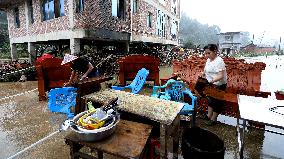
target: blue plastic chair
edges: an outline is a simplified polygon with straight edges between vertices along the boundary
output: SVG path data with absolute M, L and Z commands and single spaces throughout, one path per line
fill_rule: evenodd
M 67 114 L 68 118 L 72 118 L 74 117 L 74 113 L 72 113 L 70 109 L 71 107 L 75 107 L 76 103 L 76 99 L 77 93 L 76 94 L 77 88 L 71 87 L 64 87 L 62 88 L 58 88 L 52 89 L 49 91 L 48 98 L 48 107 L 51 112 L 54 112 L 63 113 Z
M 133 91 L 131 91 L 132 93 L 137 94 L 142 90 L 143 86 L 144 85 L 149 74 L 149 71 L 147 69 L 143 68 L 139 70 L 131 84 L 128 85 L 123 87 L 121 86 L 112 86 L 112 89 L 119 90 L 130 89 Z
M 192 125 L 196 124 L 195 123 L 196 117 L 196 113 L 197 97 L 193 95 L 189 89 L 186 85 L 186 83 L 182 81 L 178 81 L 173 79 L 169 79 L 166 84 L 162 86 L 154 86 L 153 89 L 152 94 L 151 96 L 166 100 L 170 100 L 178 102 L 184 103 L 184 105 L 182 109 L 179 113 L 180 115 L 191 116 L 192 116 Z M 191 98 L 191 102 L 189 103 L 185 103 L 184 100 L 184 96 L 185 94 L 189 96 Z M 163 89 L 166 91 L 162 92 L 161 93 L 161 89 Z

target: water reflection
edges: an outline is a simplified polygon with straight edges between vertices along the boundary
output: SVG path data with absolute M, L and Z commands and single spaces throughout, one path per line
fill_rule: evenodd
M 274 56 L 262 57 L 258 57 L 246 59 L 246 61 L 255 62 L 257 61 L 266 63 L 266 68 L 262 72 L 261 86 L 260 90 L 265 91 L 272 92 L 271 97 L 271 98 L 275 98 L 274 92 L 281 89 L 284 89 L 282 74 L 284 73 L 284 57 L 283 55 L 279 56 L 275 55 Z M 284 139 L 282 136 L 268 132 L 265 132 L 264 135 L 265 139 L 263 142 L 262 157 L 265 158 L 284 158 L 283 151 L 283 147 Z M 266 125 L 266 129 L 277 131 L 283 133 L 283 130 L 274 128 L 267 126 Z
M 10 99 L 0 101 L 0 123 L 1 121 L 0 130 L 0 136 L 1 142 L 0 147 L 5 149 L 0 149 L 0 158 L 6 158 L 12 155 L 37 141 L 51 133 L 58 130 L 60 124 L 65 120 L 65 116 L 61 114 L 50 113 L 47 109 L 47 102 L 38 102 L 37 91 L 29 93 Z M 1 83 L 2 87 L 1 96 L 6 95 L 11 95 L 20 93 L 21 90 L 27 91 L 37 86 L 37 82 L 33 82 L 33 85 L 29 85 L 31 83 L 26 83 L 27 85 L 15 84 L 15 85 L 7 83 Z M 54 152 L 61 153 L 57 152 L 63 150 L 56 145 L 63 145 L 56 143 L 61 140 L 57 140 L 52 142 L 52 147 L 57 147 L 57 151 L 55 151 L 51 148 L 45 147 L 46 151 L 40 151 L 41 156 L 37 156 L 40 158 L 49 158 L 49 156 L 54 158 L 54 156 L 48 154 L 54 154 Z M 27 155 L 27 158 L 31 158 L 30 152 L 37 154 L 37 146 L 36 150 L 31 150 L 19 157 L 20 159 Z M 50 142 L 46 142 L 45 146 Z M 9 90 L 14 88 L 14 91 Z M 49 152 L 52 150 L 53 152 Z

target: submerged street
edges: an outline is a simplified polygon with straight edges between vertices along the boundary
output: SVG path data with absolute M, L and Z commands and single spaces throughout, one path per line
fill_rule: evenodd
M 32 144 L 58 130 L 63 121 L 67 118 L 64 114 L 52 113 L 48 110 L 47 101 L 38 101 L 37 81 L 28 81 L 22 83 L 18 82 L 12 83 L 0 83 L 0 123 L 1 121 L 0 130 L 0 158 L 6 159 Z M 245 158 L 265 158 L 269 159 L 284 158 L 283 149 L 284 137 L 279 135 L 255 129 L 248 129 L 248 130 L 245 140 L 246 144 L 244 152 Z M 65 144 L 64 137 L 68 132 L 63 132 L 57 133 L 57 134 L 40 144 L 18 156 L 18 158 L 31 159 L 31 158 L 48 159 L 52 159 L 56 158 L 61 159 L 69 158 L 69 146 Z M 266 68 L 263 72 L 261 90 L 264 91 L 275 91 L 284 88 L 283 81 L 281 74 L 284 70 L 284 56 L 272 56 L 265 58 L 267 57 L 248 58 L 247 61 L 261 61 L 266 63 Z M 202 119 L 198 119 L 197 122 L 200 127 L 207 129 L 217 134 L 220 138 L 224 140 L 226 149 L 225 158 L 229 159 L 238 157 L 237 148 L 238 144 L 236 134 L 236 119 L 223 116 L 221 116 L 217 119 L 223 124 L 218 124 L 212 127 L 207 127 Z M 169 68 L 161 68 L 160 77 L 162 77 L 169 72 Z M 22 93 L 30 90 L 34 91 L 7 99 L 4 99 L 4 97 L 10 96 Z

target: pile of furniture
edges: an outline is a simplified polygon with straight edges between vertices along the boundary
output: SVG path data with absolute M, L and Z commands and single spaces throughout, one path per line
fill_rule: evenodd
M 242 59 L 228 58 L 224 58 L 224 60 L 226 67 L 228 79 L 227 88 L 224 97 L 224 101 L 226 101 L 227 105 L 225 109 L 222 114 L 230 116 L 235 117 L 239 114 L 238 111 L 237 94 L 262 97 L 267 97 L 271 92 L 260 92 L 261 78 L 261 73 L 265 68 L 266 64 L 261 62 L 251 63 L 247 63 Z M 183 79 L 190 85 L 192 91 L 198 78 L 202 74 L 206 61 L 205 57 L 199 57 L 193 56 L 181 61 L 173 61 L 173 72 L 178 73 L 181 77 Z M 207 110 L 207 104 L 205 98 L 200 98 L 198 104 L 198 111 L 203 111 Z M 162 83 L 167 79 L 163 79 Z

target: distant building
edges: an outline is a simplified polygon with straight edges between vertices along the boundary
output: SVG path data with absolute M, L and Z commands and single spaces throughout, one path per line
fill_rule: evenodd
M 242 53 L 243 52 L 258 53 L 269 53 L 274 52 L 276 48 L 275 47 L 267 46 L 258 46 L 252 43 L 248 45 L 241 48 Z
M 55 44 L 60 48 L 65 45 L 69 45 L 72 55 L 81 51 L 84 45 L 94 45 L 99 50 L 106 46 L 111 46 L 119 50 L 128 51 L 130 44 L 144 42 L 155 46 L 164 45 L 178 45 L 178 32 L 180 17 L 180 0 L 87 0 L 0 0 L 0 10 L 4 10 L 7 14 L 11 53 L 12 59 L 17 59 L 16 44 L 24 43 L 28 44 L 28 50 L 32 55 L 36 55 L 35 48 L 35 44 Z
M 226 33 L 222 33 L 218 34 L 219 44 L 219 49 L 220 49 L 222 53 L 229 54 L 233 54 L 239 52 L 241 47 L 242 33 L 240 32 L 224 32 Z

